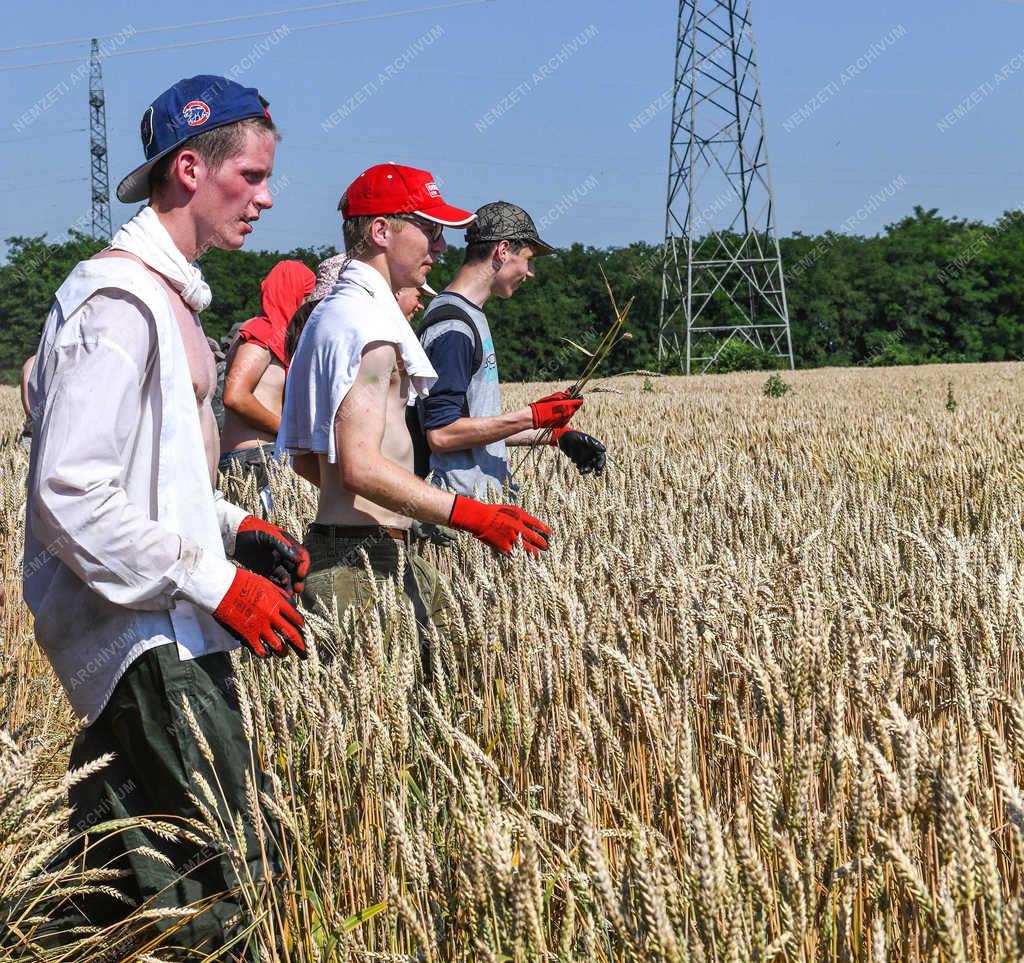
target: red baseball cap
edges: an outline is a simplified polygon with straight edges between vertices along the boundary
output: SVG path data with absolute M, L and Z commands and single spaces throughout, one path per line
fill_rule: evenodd
M 339 206 L 344 218 L 398 214 L 413 214 L 448 227 L 465 227 L 477 217 L 474 213 L 451 206 L 444 201 L 432 175 L 427 171 L 400 165 L 389 163 L 372 166 L 358 176 L 347 189 Z

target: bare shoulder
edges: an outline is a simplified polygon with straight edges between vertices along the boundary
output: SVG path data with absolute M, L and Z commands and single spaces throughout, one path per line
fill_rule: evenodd
M 366 344 L 362 351 L 361 360 L 357 377 L 357 384 L 365 382 L 375 383 L 382 378 L 388 379 L 398 366 L 398 357 L 395 345 L 388 341 L 374 341 Z
M 258 368 L 261 373 L 275 360 L 269 349 L 258 343 L 236 339 L 228 354 L 227 361 L 229 372 L 246 368 Z
M 397 365 L 397 355 L 394 345 L 389 342 L 369 342 L 364 346 L 359 367 L 354 382 L 339 405 L 335 419 L 336 423 L 354 419 L 365 428 L 369 423 L 385 417 L 388 394 Z

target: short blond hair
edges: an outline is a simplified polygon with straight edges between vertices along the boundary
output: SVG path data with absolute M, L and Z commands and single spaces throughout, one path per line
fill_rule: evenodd
M 378 217 L 382 216 L 386 217 L 396 233 L 404 229 L 404 222 L 399 218 L 388 215 L 361 215 L 344 218 L 343 223 L 343 240 L 346 253 L 350 258 L 362 258 L 371 252 L 373 245 L 371 234 L 372 223 Z M 339 205 L 339 209 L 347 208 L 347 191 L 342 197 Z

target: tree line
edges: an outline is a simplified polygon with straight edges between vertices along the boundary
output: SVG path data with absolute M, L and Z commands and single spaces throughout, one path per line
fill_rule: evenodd
M 780 239 L 796 362 L 799 367 L 883 365 L 1014 360 L 1024 356 L 1024 211 L 1007 212 L 993 224 L 946 217 L 921 208 L 872 237 L 827 232 L 820 235 L 795 234 Z M 660 246 L 639 242 L 621 247 L 599 248 L 576 244 L 537 262 L 537 277 L 521 287 L 514 298 L 486 305 L 504 380 L 572 380 L 587 360 L 570 341 L 585 348 L 596 346 L 614 317 L 599 267 L 605 273 L 620 305 L 632 296 L 635 300 L 626 326 L 633 336 L 619 344 L 609 359 L 605 373 L 640 369 L 678 371 L 674 356 L 658 366 L 658 335 L 662 262 Z M 0 379 L 12 384 L 25 357 L 32 353 L 57 288 L 76 262 L 92 255 L 103 245 L 85 234 L 73 233 L 66 241 L 48 242 L 45 236 L 8 238 L 8 257 L 0 269 Z M 236 322 L 260 313 L 260 282 L 280 258 L 296 258 L 314 269 L 334 248 L 303 248 L 289 252 L 209 251 L 199 262 L 215 297 L 202 319 L 207 332 L 218 339 Z M 720 355 L 715 371 L 777 367 L 777 361 L 736 340 Z M 461 248 L 452 246 L 434 268 L 428 282 L 440 291 L 461 261 Z M 707 320 L 725 323 L 731 309 L 722 297 L 709 304 Z

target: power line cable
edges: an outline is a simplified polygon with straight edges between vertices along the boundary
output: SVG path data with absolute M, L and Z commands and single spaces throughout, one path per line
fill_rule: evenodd
M 613 167 L 603 164 L 596 168 L 592 165 L 574 164 L 568 161 L 552 163 L 521 161 L 496 161 L 492 159 L 474 159 L 461 156 L 454 158 L 413 148 L 409 151 L 421 159 L 445 164 L 475 166 L 520 168 L 532 168 L 548 170 L 587 172 L 595 176 L 606 176 L 610 174 L 626 174 L 633 176 L 664 177 L 664 170 L 649 170 L 632 167 Z M 355 157 L 361 156 L 364 152 L 356 148 L 337 148 L 306 144 L 299 144 L 288 141 L 288 150 L 310 151 L 320 154 L 340 154 Z M 386 140 L 359 138 L 359 145 L 389 145 L 394 154 L 394 142 Z
M 0 144 L 15 143 L 20 143 L 26 141 L 48 137 L 65 135 L 71 133 L 78 133 L 85 132 L 88 128 L 72 128 L 56 131 L 38 133 L 21 137 L 17 137 L 5 139 L 0 139 Z
M 132 28 L 132 36 L 160 32 L 164 32 L 250 20 L 265 17 L 307 12 L 334 7 L 355 5 L 367 3 L 371 0 L 330 0 L 330 2 L 263 12 L 179 24 L 138 29 Z M 28 49 L 36 49 L 55 46 L 89 43 L 93 39 L 104 39 L 121 35 L 124 30 L 111 33 L 98 34 L 93 37 L 83 37 L 21 44 L 9 47 L 0 47 L 0 53 L 5 53 Z
M 494 0 L 458 0 L 454 2 L 360 17 L 329 21 L 287 28 L 292 33 L 335 26 L 369 22 L 395 18 L 423 13 L 477 5 L 494 2 Z M 104 59 L 116 57 L 186 48 L 244 39 L 263 38 L 269 36 L 268 32 L 261 31 L 253 33 L 240 34 L 204 40 L 183 42 L 133 50 L 116 51 L 104 55 Z M 64 64 L 84 62 L 88 57 L 82 56 L 27 64 L 8 66 L 0 66 L 0 72 L 5 72 Z
M 0 182 L 0 189 L 5 190 L 16 190 L 20 192 L 35 189 L 47 189 L 53 185 L 60 184 L 88 182 L 89 177 L 85 176 L 61 179 L 54 179 L 33 184 L 31 183 L 26 184 L 18 181 L 11 181 L 9 184 Z

